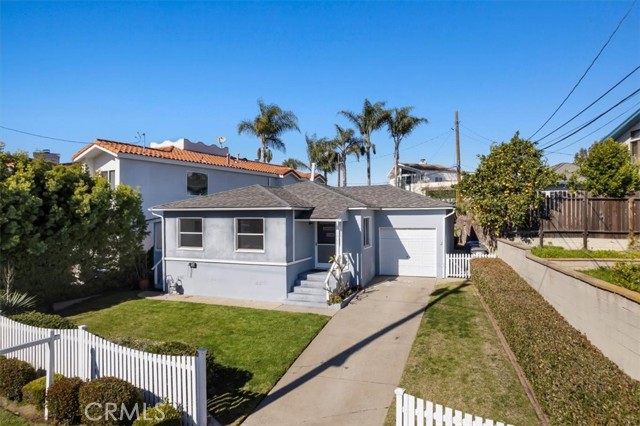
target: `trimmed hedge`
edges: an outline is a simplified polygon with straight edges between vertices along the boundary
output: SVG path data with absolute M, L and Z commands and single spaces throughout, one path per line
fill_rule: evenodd
M 78 327 L 71 321 L 57 314 L 47 314 L 35 311 L 31 311 L 25 313 L 17 314 L 10 317 L 11 319 L 20 323 L 37 327 L 53 329 L 74 329 Z
M 471 268 L 472 279 L 491 310 L 507 341 L 534 390 L 537 397 L 552 425 L 640 425 L 640 382 L 631 379 L 589 342 L 587 338 L 575 329 L 510 267 L 500 259 L 473 259 Z
M 3 396 L 11 400 L 20 401 L 22 397 L 22 388 L 37 377 L 36 371 L 29 363 L 13 358 L 0 358 L 0 396 Z
M 133 426 L 182 426 L 181 414 L 174 406 L 168 403 L 162 403 L 157 405 L 154 407 L 149 407 L 142 413 L 138 419 L 134 421 Z
M 142 399 L 139 390 L 133 385 L 125 381 L 115 377 L 102 377 L 89 382 L 81 386 L 79 393 L 80 410 L 83 424 L 94 426 L 130 426 L 137 416 L 134 415 L 129 419 L 128 413 L 141 413 L 142 403 Z M 111 407 L 116 407 L 116 411 L 110 413 Z
M 28 383 L 22 387 L 22 401 L 29 404 L 35 405 L 39 409 L 43 409 L 45 401 L 46 381 L 46 376 L 42 376 Z M 54 374 L 54 382 L 61 379 L 64 376 L 60 374 Z
M 79 424 L 81 416 L 80 410 L 79 393 L 81 387 L 85 382 L 77 377 L 69 378 L 63 377 L 53 382 L 46 396 L 50 418 L 58 424 L 66 426 Z

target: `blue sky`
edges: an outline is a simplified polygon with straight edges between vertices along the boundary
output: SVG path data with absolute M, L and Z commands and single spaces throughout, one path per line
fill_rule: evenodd
M 508 141 L 517 129 L 527 138 L 547 119 L 577 81 L 633 2 L 629 1 L 581 2 L 206 2 L 0 2 L 0 126 L 58 138 L 90 142 L 96 137 L 134 143 L 137 132 L 145 132 L 149 142 L 183 137 L 213 143 L 218 136 L 226 136 L 231 152 L 254 159 L 258 140 L 236 133 L 238 121 L 255 117 L 258 97 L 296 113 L 302 133 L 285 133 L 286 153 L 275 153 L 274 163 L 293 156 L 305 161 L 304 132 L 333 137 L 335 124 L 349 124 L 336 113 L 343 109 L 359 111 L 365 98 L 387 101 L 388 107 L 414 105 L 415 113 L 431 121 L 401 143 L 401 161 L 425 160 L 452 166 L 455 162 L 453 120 L 456 109 L 460 112 L 463 169 L 474 170 L 478 154 L 487 154 L 491 140 Z M 638 3 L 575 93 L 538 137 L 555 128 L 605 92 L 640 63 L 640 7 Z M 580 133 L 549 150 L 548 162 L 572 161 L 574 152 L 604 135 L 640 105 L 637 95 Z M 50 148 L 66 161 L 83 145 L 37 138 L 0 128 L 0 137 L 9 151 Z M 640 87 L 639 71 L 566 128 L 572 128 L 601 113 Z M 373 135 L 379 151 L 372 161 L 372 182 L 383 183 L 392 164 L 392 143 L 384 130 Z M 349 184 L 366 183 L 365 161 L 349 164 Z

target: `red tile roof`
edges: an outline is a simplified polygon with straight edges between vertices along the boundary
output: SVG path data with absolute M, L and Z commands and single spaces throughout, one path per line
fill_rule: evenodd
M 106 150 L 116 155 L 121 153 L 170 160 L 180 161 L 203 164 L 207 165 L 232 168 L 279 175 L 285 175 L 289 173 L 293 173 L 300 178 L 305 179 L 305 174 L 291 168 L 285 166 L 240 159 L 236 161 L 236 158 L 184 150 L 176 147 L 150 148 L 145 148 L 138 145 L 131 144 L 100 139 L 96 139 L 93 143 L 85 146 L 72 157 L 73 161 L 92 147 L 96 146 Z

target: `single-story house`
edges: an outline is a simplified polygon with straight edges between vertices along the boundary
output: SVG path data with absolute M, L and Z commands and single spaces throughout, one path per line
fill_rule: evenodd
M 162 217 L 162 257 L 166 292 L 168 282 L 178 281 L 185 294 L 274 301 L 295 300 L 296 287 L 304 283 L 310 271 L 329 270 L 331 256 L 346 254 L 353 259 L 351 282 L 365 287 L 376 275 L 394 275 L 444 277 L 445 255 L 453 246 L 453 205 L 388 185 L 336 188 L 308 181 L 280 187 L 255 185 L 195 198 L 154 206 L 151 212 Z M 324 301 L 324 291 L 317 291 L 320 296 Z

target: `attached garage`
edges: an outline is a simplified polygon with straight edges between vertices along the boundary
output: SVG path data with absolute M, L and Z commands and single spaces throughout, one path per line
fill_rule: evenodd
M 379 231 L 379 274 L 384 275 L 437 277 L 437 234 L 436 229 L 420 229 L 381 227 Z

